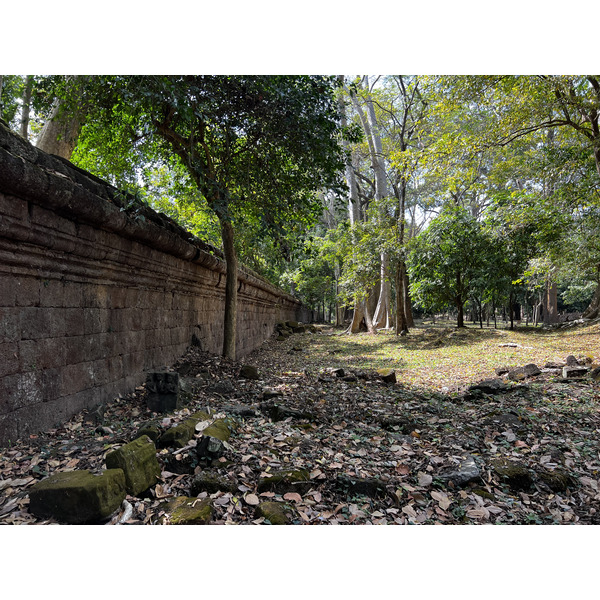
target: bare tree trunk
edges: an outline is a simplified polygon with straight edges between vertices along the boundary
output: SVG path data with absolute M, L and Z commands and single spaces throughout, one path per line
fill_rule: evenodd
M 41 130 L 36 144 L 38 148 L 48 153 L 57 155 L 68 160 L 71 156 L 76 146 L 80 131 L 85 119 L 85 110 L 81 102 L 83 77 L 77 76 L 72 79 L 70 91 L 71 96 L 68 110 L 64 102 L 58 98 L 54 103 L 51 114 Z
M 223 219 L 221 222 L 221 229 L 226 267 L 226 280 L 225 299 L 224 324 L 223 355 L 235 361 L 236 353 L 237 297 L 238 273 L 238 263 L 234 245 L 234 232 L 231 223 L 227 220 Z
M 28 133 L 30 114 L 30 108 L 33 85 L 33 76 L 29 75 L 27 77 L 22 99 L 23 102 L 21 120 L 21 135 L 24 139 L 28 140 Z
M 557 293 L 557 284 L 548 282 L 545 289 L 543 311 L 544 311 L 543 318 L 544 325 L 550 325 L 558 322 Z
M 412 309 L 412 304 L 410 296 L 409 283 L 408 273 L 407 272 L 405 263 L 403 263 L 404 277 L 404 308 L 406 320 L 407 328 L 414 328 L 414 319 Z
M 589 305 L 583 313 L 582 315 L 584 318 L 593 319 L 600 317 L 600 282 L 595 291 L 591 301 Z
M 404 278 L 405 270 L 404 263 L 401 261 L 396 273 L 396 307 L 395 334 L 398 335 L 404 334 L 408 332 L 408 327 L 405 309 L 405 276 Z

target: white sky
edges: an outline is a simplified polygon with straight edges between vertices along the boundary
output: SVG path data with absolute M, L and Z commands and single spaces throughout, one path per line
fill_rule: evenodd
M 0 42 L 0 70 L 5 74 L 133 74 L 138 73 L 325 74 L 370 73 L 451 74 L 536 74 L 579 74 L 597 69 L 597 38 L 585 20 L 595 18 L 587 0 L 570 0 L 567 4 L 553 0 L 506 0 L 499 4 L 480 0 L 421 0 L 385 2 L 346 0 L 304 0 L 300 3 L 277 0 L 210 1 L 170 0 L 161 4 L 137 0 L 106 0 L 101 3 L 60 0 L 53 2 L 30 0 L 24 12 L 16 2 L 3 6 Z

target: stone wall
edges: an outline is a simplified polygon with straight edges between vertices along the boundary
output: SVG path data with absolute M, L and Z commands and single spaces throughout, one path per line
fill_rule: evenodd
M 115 188 L 59 158 L 41 152 L 8 130 L 0 121 L 0 446 L 39 430 L 55 426 L 84 408 L 88 409 L 129 391 L 145 379 L 144 371 L 169 365 L 183 354 L 195 335 L 204 350 L 219 353 L 222 347 L 224 305 L 225 265 L 219 252 L 195 238 L 172 221 L 127 197 Z M 237 349 L 239 359 L 270 337 L 276 321 L 288 319 L 301 320 L 301 306 L 298 301 L 247 269 L 241 268 L 239 278 Z

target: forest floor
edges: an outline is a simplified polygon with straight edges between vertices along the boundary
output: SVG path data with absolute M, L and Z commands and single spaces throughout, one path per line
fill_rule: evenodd
M 142 497 L 126 497 L 131 510 L 125 524 L 153 524 L 164 514 L 164 499 L 189 495 L 193 478 L 204 471 L 219 474 L 234 487 L 197 497 L 211 497 L 214 524 L 268 524 L 256 511 L 258 502 L 282 502 L 291 524 L 600 524 L 600 383 L 589 376 L 564 379 L 560 370 L 543 367 L 550 362 L 563 363 L 570 354 L 590 368 L 600 364 L 600 322 L 561 329 L 519 328 L 515 330 L 469 327 L 459 330 L 447 323 L 421 323 L 404 338 L 385 332 L 351 335 L 320 325 L 317 333 L 296 334 L 281 342 L 273 337 L 238 363 L 192 348 L 173 368 L 181 373 L 190 403 L 171 414 L 157 415 L 147 410 L 145 385 L 105 406 L 100 417 L 84 411 L 59 428 L 35 435 L 0 451 L 0 524 L 54 524 L 29 514 L 27 489 L 41 479 L 59 471 L 79 469 L 101 470 L 106 453 L 134 438 L 136 430 L 152 420 L 165 430 L 198 410 L 209 410 L 229 417 L 232 431 L 225 454 L 210 465 L 196 459 L 193 447 L 174 456 L 172 449 L 159 450 L 162 479 Z M 258 481 L 282 469 L 306 469 L 310 482 L 294 491 L 258 491 Z M 515 382 L 494 373 L 498 367 L 521 367 L 534 362 L 542 372 Z M 258 367 L 259 380 L 240 377 L 241 363 Z M 384 382 L 375 369 L 394 370 L 396 382 Z M 474 384 L 494 378 L 497 384 L 473 389 Z M 121 510 L 107 522 L 123 520 Z

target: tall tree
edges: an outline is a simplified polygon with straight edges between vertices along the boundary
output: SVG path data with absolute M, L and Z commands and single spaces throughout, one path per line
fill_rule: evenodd
M 335 96 L 335 78 L 300 76 L 136 76 L 96 78 L 86 86 L 86 107 L 94 107 L 93 119 L 120 136 L 122 143 L 143 144 L 150 138 L 158 143 L 148 146 L 154 154 L 167 160 L 177 157 L 202 198 L 218 218 L 227 268 L 223 354 L 235 359 L 238 263 L 235 245 L 237 220 L 246 215 L 270 215 L 270 227 L 277 227 L 289 220 L 307 220 L 321 209 L 316 191 L 322 188 L 342 189 L 339 174 L 344 167 Z

